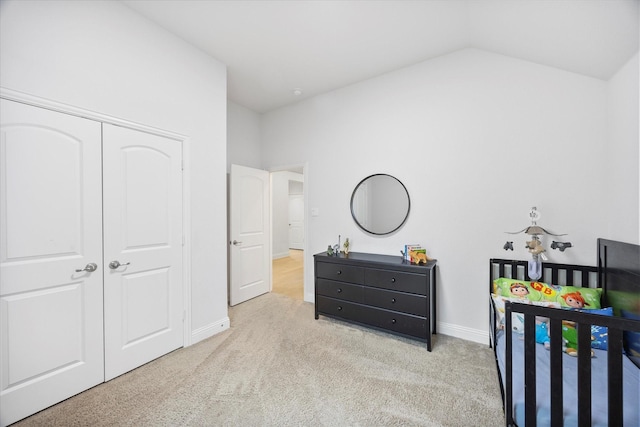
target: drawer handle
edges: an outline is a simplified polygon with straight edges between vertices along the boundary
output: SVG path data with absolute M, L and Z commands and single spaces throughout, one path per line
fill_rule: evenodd
M 395 277 L 394 279 L 393 277 L 391 280 L 392 283 L 395 283 L 396 281 Z
M 342 289 L 340 288 L 338 288 L 337 291 L 337 293 L 342 293 Z
M 392 319 L 391 323 L 394 324 L 398 321 L 396 319 Z
M 396 301 L 395 297 L 394 299 L 393 297 L 391 300 L 392 303 L 395 303 Z
M 342 311 L 342 307 L 340 306 L 337 307 L 338 311 Z
M 340 270 L 338 270 L 337 273 L 337 275 L 341 275 L 342 271 Z

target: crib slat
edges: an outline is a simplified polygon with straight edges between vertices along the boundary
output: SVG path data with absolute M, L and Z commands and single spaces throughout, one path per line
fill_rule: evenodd
M 513 371 L 512 362 L 513 364 L 512 355 L 512 333 L 505 333 L 505 352 L 506 356 L 505 365 L 506 376 L 505 383 L 506 381 L 505 392 L 505 413 L 507 425 L 513 425 Z M 505 331 L 512 331 L 512 302 L 507 302 L 505 305 Z
M 615 426 L 622 425 L 623 401 L 622 361 L 622 340 L 623 334 L 621 330 L 608 327 L 608 352 L 607 356 L 608 360 L 608 413 L 609 417 L 608 426 Z
M 563 366 L 562 359 L 563 355 L 562 346 L 562 321 L 558 318 L 552 318 L 549 322 L 550 344 L 550 360 L 551 370 L 550 374 L 551 402 L 551 425 L 555 426 L 559 426 L 563 424 Z
M 591 407 L 592 403 L 591 392 L 591 329 L 589 324 L 577 324 L 578 340 L 578 425 L 581 427 L 591 427 Z
M 566 271 L 566 286 L 573 286 L 574 284 L 574 269 L 570 268 L 569 267 Z
M 537 407 L 536 394 L 536 353 L 535 330 L 535 316 L 530 314 L 525 314 L 524 328 L 525 378 L 525 423 L 527 427 L 531 426 L 535 427 L 537 422 L 537 416 L 536 412 Z
M 589 287 L 589 272 L 587 271 L 582 271 L 582 279 L 581 286 L 584 287 Z

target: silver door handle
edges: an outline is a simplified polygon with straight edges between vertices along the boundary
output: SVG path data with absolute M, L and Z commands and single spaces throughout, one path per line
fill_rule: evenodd
M 98 266 L 94 263 L 89 263 L 82 269 L 76 269 L 75 272 L 81 272 L 85 271 L 88 272 L 92 272 L 96 270 Z
M 233 240 L 233 245 L 237 246 L 242 244 L 242 242 L 241 241 Z
M 122 264 L 117 260 L 115 260 L 109 263 L 109 268 L 112 269 L 116 269 L 122 266 L 125 266 L 130 264 L 130 262 L 122 263 Z

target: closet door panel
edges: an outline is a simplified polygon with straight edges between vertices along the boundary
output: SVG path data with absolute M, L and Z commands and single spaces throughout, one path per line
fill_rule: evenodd
M 139 131 L 104 124 L 104 230 L 105 264 L 116 262 L 122 265 L 105 269 L 105 373 L 107 380 L 167 353 L 183 345 L 182 226 L 182 162 L 180 142 Z
M 101 123 L 0 99 L 0 424 L 8 424 L 56 403 L 103 381 L 103 339 L 102 258 Z

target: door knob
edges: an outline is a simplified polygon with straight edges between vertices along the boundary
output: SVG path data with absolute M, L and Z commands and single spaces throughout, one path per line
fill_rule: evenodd
M 81 272 L 85 271 L 88 272 L 92 272 L 96 270 L 97 268 L 97 264 L 93 263 L 89 263 L 82 269 L 76 269 L 75 272 Z
M 233 245 L 237 246 L 243 243 L 241 241 L 233 240 Z
M 109 263 L 109 268 L 112 269 L 116 269 L 120 267 L 121 266 L 125 266 L 130 264 L 130 262 L 124 263 L 121 264 L 118 260 L 115 260 Z

